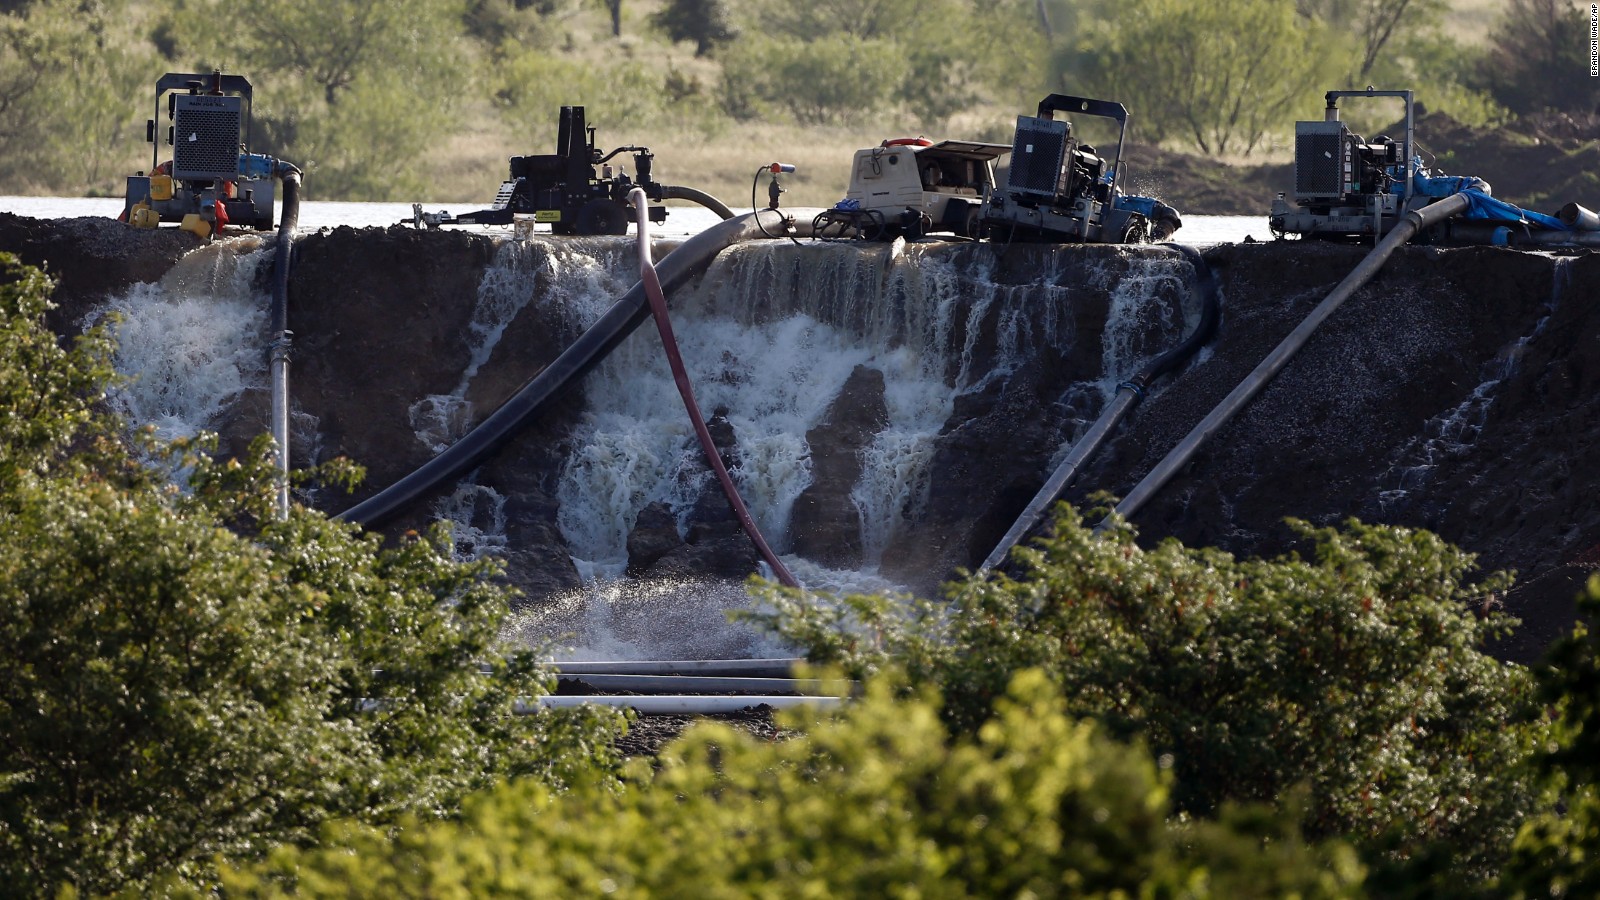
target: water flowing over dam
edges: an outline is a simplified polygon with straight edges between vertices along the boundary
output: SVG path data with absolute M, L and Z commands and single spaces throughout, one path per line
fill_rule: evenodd
M 899 243 L 875 245 L 761 241 L 730 248 L 670 299 L 684 357 L 722 455 L 766 536 L 808 587 L 931 592 L 955 571 L 981 560 L 1122 382 L 1195 325 L 1190 263 L 1168 248 Z M 1336 315 L 1280 377 L 1134 519 L 1144 535 L 1262 555 L 1294 549 L 1286 515 L 1326 525 L 1349 516 L 1430 528 L 1480 554 L 1486 568 L 1519 568 L 1523 587 L 1502 602 L 1531 621 L 1510 654 L 1527 652 L 1564 624 L 1573 588 L 1600 559 L 1600 515 L 1591 504 L 1600 475 L 1591 458 L 1600 425 L 1600 336 L 1589 299 L 1600 294 L 1600 263 L 1513 250 L 1409 248 Z M 610 655 L 743 655 L 775 651 L 722 621 L 722 610 L 746 603 L 740 581 L 760 567 L 699 456 L 653 332 L 640 328 L 492 458 L 383 525 L 390 534 L 450 519 L 461 555 L 497 554 L 524 595 L 518 626 L 533 640 L 568 631 L 571 644 Z M 462 233 L 342 228 L 301 237 L 292 276 L 294 464 L 347 455 L 370 469 L 354 498 L 313 487 L 298 498 L 334 513 L 398 480 L 461 436 L 539 372 L 637 280 L 632 242 L 610 238 L 502 240 Z M 233 451 L 266 429 L 264 285 L 271 251 L 256 239 L 231 239 L 161 261 L 147 251 L 123 274 L 75 275 L 66 251 L 99 252 L 81 237 L 36 229 L 32 244 L 61 261 L 60 330 L 119 314 L 119 369 L 133 379 L 114 400 L 129 419 L 175 436 L 213 428 Z M 1084 505 L 1093 491 L 1126 491 L 1361 258 L 1361 248 L 1285 242 L 1215 247 L 1205 253 L 1223 288 L 1219 337 L 1196 359 L 1159 383 L 1064 497 Z

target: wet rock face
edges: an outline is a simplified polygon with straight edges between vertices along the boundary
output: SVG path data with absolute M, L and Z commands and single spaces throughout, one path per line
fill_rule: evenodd
M 1554 257 L 1507 250 L 1403 248 L 1379 276 L 1338 310 L 1280 375 L 1134 518 L 1142 534 L 1253 555 L 1295 550 L 1288 515 L 1327 525 L 1348 517 L 1428 528 L 1476 553 L 1486 569 L 1516 568 L 1522 584 L 1503 603 L 1530 622 L 1503 652 L 1526 660 L 1569 622 L 1575 588 L 1600 562 L 1600 349 L 1600 256 Z M 962 245 L 929 255 L 930 272 L 977 279 L 949 313 L 951 357 L 939 377 L 955 386 L 942 425 L 926 437 L 921 481 L 906 487 L 898 525 L 883 540 L 882 573 L 928 593 L 955 568 L 978 564 L 1046 477 L 1064 447 L 1098 415 L 1113 373 L 1172 344 L 1193 324 L 1185 279 L 1147 277 L 1171 253 L 1158 249 Z M 406 474 L 434 453 L 418 436 L 413 410 L 424 397 L 458 395 L 462 427 L 482 419 L 571 342 L 577 327 L 558 307 L 531 302 L 508 323 L 499 343 L 464 389 L 479 282 L 499 249 L 490 239 L 467 233 L 340 229 L 300 238 L 291 286 L 294 402 L 318 436 L 317 458 L 344 454 L 370 467 L 367 485 L 356 498 L 322 497 L 335 512 Z M 1199 358 L 1156 387 L 1067 493 L 1082 506 L 1094 490 L 1125 494 L 1293 329 L 1362 258 L 1364 248 L 1292 242 L 1218 247 L 1206 253 L 1223 287 L 1220 335 Z M 505 502 L 472 505 L 475 526 L 502 525 L 508 574 L 533 607 L 581 584 L 559 524 L 558 483 L 587 405 L 581 386 L 471 476 Z M 793 550 L 827 566 L 869 565 L 856 498 L 865 454 L 889 422 L 893 389 L 881 359 L 857 364 L 807 435 L 811 480 L 795 503 L 789 530 Z M 54 325 L 68 333 L 104 295 L 159 277 L 193 240 L 174 231 L 140 232 L 99 221 L 40 222 L 0 214 L 0 248 L 49 264 L 62 283 Z M 708 476 L 680 514 L 657 502 L 638 514 L 627 540 L 628 571 L 650 577 L 741 579 L 757 569 L 757 557 Z M 772 320 L 791 315 L 807 289 L 809 254 L 859 251 L 792 247 L 794 280 L 767 293 L 754 314 Z M 845 303 L 803 311 L 846 332 L 877 334 L 884 311 Z M 393 535 L 425 526 L 452 494 L 444 488 L 384 528 Z M 718 449 L 734 469 L 743 459 L 729 410 L 711 422 Z M 885 249 L 862 250 L 871 285 Z M 777 276 L 766 261 L 746 273 L 755 285 Z M 903 327 L 884 341 L 899 346 L 916 337 Z M 917 310 L 892 310 L 918 328 Z M 246 402 L 240 421 L 263 416 Z

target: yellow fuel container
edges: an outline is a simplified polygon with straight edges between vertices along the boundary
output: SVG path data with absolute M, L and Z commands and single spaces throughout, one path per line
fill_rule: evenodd
M 149 177 L 149 195 L 152 200 L 159 201 L 171 200 L 173 196 L 173 180 L 170 175 L 156 174 Z
M 158 227 L 160 223 L 160 217 L 158 212 L 142 201 L 132 208 L 128 217 L 128 223 L 134 228 L 149 229 Z
M 212 231 L 212 225 L 200 215 L 191 213 L 185 215 L 180 225 L 180 230 L 187 231 L 195 234 L 205 241 L 210 239 Z

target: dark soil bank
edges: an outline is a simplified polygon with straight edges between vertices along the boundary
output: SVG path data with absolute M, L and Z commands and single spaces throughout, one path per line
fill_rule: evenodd
M 1349 517 L 1428 528 L 1478 554 L 1485 569 L 1516 568 L 1519 587 L 1502 602 L 1528 622 L 1503 652 L 1527 660 L 1572 620 L 1572 597 L 1600 557 L 1600 400 L 1600 256 L 1555 257 L 1507 249 L 1403 248 L 1379 277 L 1342 307 L 1279 377 L 1134 519 L 1150 541 L 1169 536 L 1242 554 L 1276 554 L 1295 547 L 1287 515 L 1326 525 Z M 1161 249 L 961 246 L 937 251 L 954 270 L 986 273 L 968 288 L 973 334 L 958 334 L 976 367 L 995 365 L 1002 305 L 980 306 L 1002 292 L 1028 317 L 1024 361 L 960 396 L 933 449 L 930 498 L 919 518 L 890 544 L 883 571 L 927 592 L 957 567 L 978 563 L 1044 479 L 1057 448 L 1097 412 L 1098 403 L 1072 391 L 1101 367 L 1100 342 L 1067 339 L 1104 330 L 1111 296 L 1129 273 L 1171 256 Z M 467 328 L 478 281 L 496 248 L 485 236 L 392 228 L 310 234 L 299 240 L 292 286 L 295 405 L 317 419 L 323 455 L 347 454 L 370 467 L 366 497 L 428 458 L 407 417 L 418 397 L 451 391 L 468 361 Z M 1220 335 L 1200 359 L 1153 392 L 1068 494 L 1079 503 L 1094 489 L 1123 495 L 1292 329 L 1363 256 L 1360 248 L 1292 243 L 1219 246 L 1206 254 L 1222 285 L 1224 308 Z M 38 221 L 0 214 L 0 249 L 49 268 L 61 281 L 54 324 L 69 332 L 105 294 L 160 275 L 193 241 L 173 231 L 137 232 L 96 220 Z M 581 387 L 476 473 L 504 497 L 510 573 L 532 602 L 578 583 L 556 524 L 555 481 L 583 401 Z M 815 481 L 796 504 L 794 546 L 810 558 L 845 567 L 861 559 L 860 532 L 847 518 L 859 452 L 886 416 L 882 374 L 865 366 L 852 375 L 823 422 L 808 434 Z M 754 560 L 726 513 L 707 507 L 681 536 L 659 510 L 646 509 L 629 544 L 639 571 L 748 573 Z M 513 322 L 469 392 L 477 418 L 494 409 L 572 339 L 575 326 L 546 307 L 531 303 Z M 1177 290 L 1151 298 L 1160 311 L 1135 338 L 1155 348 L 1177 340 L 1187 297 Z M 804 271 L 814 250 L 798 246 L 772 255 L 771 268 Z M 421 509 L 385 526 L 392 534 L 424 523 Z M 844 305 L 835 323 L 846 328 L 861 310 Z M 335 512 L 351 501 L 323 499 Z M 774 312 L 790 301 L 774 293 Z

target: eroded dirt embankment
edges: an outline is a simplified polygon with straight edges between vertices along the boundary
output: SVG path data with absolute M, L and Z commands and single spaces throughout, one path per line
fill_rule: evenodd
M 1503 602 L 1529 623 L 1503 650 L 1526 660 L 1572 620 L 1571 597 L 1600 562 L 1600 456 L 1600 256 L 1564 258 L 1500 249 L 1407 248 L 1333 317 L 1279 377 L 1135 519 L 1145 536 L 1268 555 L 1295 547 L 1286 515 L 1328 524 L 1349 517 L 1430 528 L 1479 555 L 1485 568 L 1517 568 L 1520 586 Z M 346 453 L 370 467 L 367 495 L 425 461 L 430 451 L 417 439 L 409 411 L 418 398 L 455 389 L 468 353 L 468 321 L 481 275 L 496 249 L 484 236 L 393 229 L 310 234 L 300 241 L 294 280 L 295 405 L 316 418 L 323 453 Z M 1099 360 L 1039 357 L 957 400 L 932 452 L 930 502 L 885 558 L 885 568 L 927 590 L 953 567 L 976 564 L 1043 479 L 1066 429 L 1059 391 Z M 1069 495 L 1080 502 L 1091 489 L 1124 493 L 1263 357 L 1361 259 L 1361 248 L 1279 242 L 1218 247 L 1206 253 L 1221 279 L 1225 303 L 1220 336 L 1203 357 L 1145 402 Z M 157 276 L 193 242 L 175 231 L 142 233 L 91 220 L 41 222 L 0 214 L 0 248 L 49 267 L 62 281 L 55 324 L 68 333 L 105 294 Z M 535 599 L 576 583 L 557 526 L 554 480 L 583 401 L 580 389 L 477 473 L 504 495 L 511 576 Z M 847 384 L 811 440 L 819 482 L 811 491 L 810 521 L 825 524 L 844 508 L 857 455 L 884 402 L 881 378 L 864 369 Z M 570 321 L 532 303 L 513 322 L 468 392 L 480 418 L 552 359 L 574 334 Z M 1072 259 L 1093 257 L 1101 274 L 1110 259 L 1138 259 L 1106 248 L 1014 248 L 984 263 L 995 280 L 1021 289 L 1047 269 L 1057 281 L 1074 279 Z M 698 552 L 675 534 L 664 551 L 677 564 L 748 570 L 749 554 L 721 537 L 732 529 L 708 511 Z M 1037 330 L 1104 328 L 1106 312 L 1088 305 L 1063 312 L 1039 301 Z M 849 562 L 854 524 L 809 535 L 810 553 Z M 260 403 L 247 400 L 231 427 L 240 438 L 261 428 Z M 668 537 L 659 516 L 640 516 L 639 545 Z M 951 257 L 974 266 L 1001 248 L 970 246 Z M 417 528 L 426 515 L 418 509 L 388 528 Z

